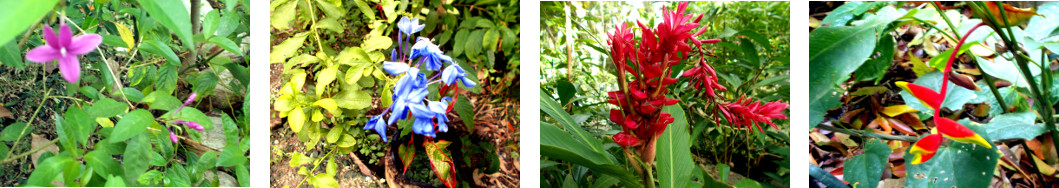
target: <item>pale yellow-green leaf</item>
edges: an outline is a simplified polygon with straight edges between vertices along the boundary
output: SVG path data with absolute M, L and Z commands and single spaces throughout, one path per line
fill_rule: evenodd
M 335 177 L 328 175 L 330 174 L 323 173 L 325 174 L 318 174 L 314 177 L 315 185 L 314 187 L 321 188 L 339 188 L 339 184 L 338 183 L 334 178 Z
M 902 114 L 914 112 L 915 112 L 919 111 L 907 105 L 894 105 L 892 106 L 888 106 L 883 109 L 882 113 L 890 117 L 894 117 Z
M 273 46 L 272 50 L 270 53 L 270 63 L 281 63 L 286 61 L 286 59 L 294 55 L 295 52 L 303 46 L 304 42 L 307 37 L 309 33 L 306 32 L 296 34 L 277 45 Z
M 281 95 L 281 96 L 277 98 L 275 102 L 273 104 L 273 110 L 280 112 L 284 112 L 289 111 L 293 109 L 293 101 L 291 95 Z
M 343 131 L 343 126 L 334 126 L 329 132 L 326 137 L 326 141 L 329 143 L 333 143 L 337 142 L 342 135 Z
M 291 160 L 290 158 L 289 165 L 291 167 L 296 167 L 304 165 L 316 160 L 316 159 L 306 156 L 305 155 L 301 153 L 295 152 L 296 153 L 292 153 Z
M 343 24 L 336 18 L 338 17 L 327 17 L 323 19 L 318 21 L 314 26 L 316 29 L 324 29 L 333 32 L 338 33 L 342 33 L 343 31 Z
M 282 4 L 275 8 L 271 15 L 271 26 L 278 30 L 286 30 L 290 28 L 289 26 L 290 22 L 294 19 L 296 15 L 296 11 L 298 2 L 296 1 L 291 1 Z
M 99 117 L 101 118 L 96 118 L 96 121 L 100 126 L 105 127 L 113 127 L 114 125 L 114 124 L 109 118 L 105 118 Z
M 333 113 L 338 110 L 338 108 L 337 104 L 334 99 L 328 98 L 324 98 L 326 99 L 320 99 L 313 103 L 313 105 L 326 109 Z
M 334 98 L 334 99 L 340 108 L 348 109 L 357 110 L 363 109 L 371 106 L 371 96 L 367 92 L 358 90 L 348 90 L 344 91 Z
M 320 122 L 324 117 L 320 109 L 315 109 L 317 110 L 313 110 L 313 114 L 311 118 L 312 121 L 315 122 Z
M 343 134 L 342 138 L 339 140 L 338 145 L 340 147 L 346 148 L 354 146 L 356 144 L 356 140 L 352 135 L 348 134 Z
M 119 33 L 120 37 L 121 37 L 122 41 L 124 41 L 129 49 L 131 49 L 135 48 L 135 40 L 131 31 L 128 27 L 120 23 L 114 22 L 114 24 Z
M 376 36 L 369 36 L 369 38 L 364 41 L 361 46 L 363 50 L 367 52 L 376 51 L 376 50 L 389 48 L 392 44 L 392 39 L 386 36 L 383 36 L 380 35 Z
M 325 87 L 334 81 L 338 70 L 338 68 L 333 66 L 332 67 L 328 67 L 321 70 L 316 75 L 317 79 L 316 88 L 316 96 L 319 97 L 325 92 Z
M 296 132 L 300 132 L 305 122 L 305 115 L 301 107 L 298 107 L 293 109 L 290 113 L 288 117 L 288 123 L 292 131 Z
M 307 74 L 304 72 L 295 72 L 291 77 L 289 82 L 291 83 L 292 89 L 296 92 L 301 90 L 304 86 L 305 81 Z

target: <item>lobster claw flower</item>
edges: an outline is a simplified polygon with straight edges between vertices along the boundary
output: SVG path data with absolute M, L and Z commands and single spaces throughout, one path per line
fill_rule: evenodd
M 896 81 L 895 84 L 914 96 L 922 103 L 935 110 L 939 109 L 943 99 L 943 96 L 937 92 L 929 88 L 919 85 L 902 81 Z
M 992 148 L 991 144 L 979 135 L 973 131 L 962 125 L 952 120 L 945 118 L 935 117 L 934 120 L 938 130 L 941 134 L 948 138 L 959 142 L 968 143 L 979 145 L 983 146 L 987 148 Z
M 942 142 L 942 136 L 939 134 L 928 134 L 928 135 L 920 139 L 913 145 L 909 151 L 910 154 L 913 154 L 913 158 L 910 164 L 916 165 L 921 164 L 929 160 L 934 156 Z

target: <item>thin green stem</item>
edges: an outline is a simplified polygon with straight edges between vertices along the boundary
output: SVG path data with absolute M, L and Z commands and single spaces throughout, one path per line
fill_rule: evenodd
M 962 38 L 960 37 L 958 32 L 958 28 L 953 25 L 951 21 L 944 12 L 941 8 L 940 2 L 936 1 L 932 1 L 940 16 L 945 20 L 949 27 L 952 31 L 955 38 Z
M 869 137 L 876 138 L 884 140 L 896 140 L 903 141 L 914 142 L 918 141 L 919 137 L 909 136 L 903 136 L 889 135 L 879 134 L 871 132 L 861 130 L 857 130 L 840 128 L 832 126 L 825 126 L 818 126 L 815 128 L 836 132 L 847 134 L 852 136 L 863 137 Z
M 958 41 L 958 38 L 951 35 L 943 30 L 939 28 L 934 24 L 932 24 L 921 19 L 914 17 L 912 18 L 934 29 L 939 31 L 939 33 L 941 33 L 947 37 L 951 40 L 956 41 Z M 951 23 L 949 23 L 949 24 L 951 28 Z M 956 33 L 955 31 L 952 33 Z

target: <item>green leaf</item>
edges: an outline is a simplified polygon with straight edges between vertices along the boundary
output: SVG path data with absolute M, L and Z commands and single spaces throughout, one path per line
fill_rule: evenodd
M 129 180 L 137 180 L 141 183 L 144 181 L 140 181 L 141 175 L 145 175 L 144 173 L 149 169 L 149 160 L 145 160 L 152 157 L 151 144 L 146 135 L 141 134 L 137 134 L 131 139 L 129 139 L 123 155 L 123 159 L 136 159 L 134 160 L 123 160 L 123 165 L 125 173 L 125 178 Z M 128 184 L 133 185 L 138 182 L 127 182 Z M 107 139 L 113 139 L 115 134 L 111 133 L 112 137 Z M 152 122 L 153 118 L 151 118 Z
M 235 171 L 239 185 L 239 186 L 244 187 L 249 187 L 250 176 L 249 171 L 247 165 L 239 165 L 235 167 Z
M 675 121 L 666 127 L 664 132 L 658 138 L 656 148 L 658 179 L 660 183 L 660 187 L 691 187 L 692 173 L 696 165 L 692 160 L 690 150 L 691 146 L 689 142 L 690 138 L 688 131 L 688 125 L 684 113 L 679 104 L 663 107 L 662 111 L 671 114 Z M 651 161 L 645 161 L 647 164 Z
M 160 171 L 156 170 L 151 170 L 144 173 L 139 177 L 136 180 L 133 184 L 137 182 L 141 184 L 142 185 L 158 185 L 163 182 L 162 181 L 163 179 L 163 175 Z
M 432 168 L 438 180 L 439 180 L 448 187 L 455 187 L 457 180 L 454 163 L 450 157 L 446 153 L 446 147 L 451 143 L 444 140 L 440 140 L 436 142 L 428 140 L 423 143 L 427 156 L 431 163 Z
M 217 163 L 217 161 L 216 163 L 218 157 L 217 153 L 211 150 L 205 152 L 200 156 L 192 170 L 193 173 L 205 173 L 209 171 L 215 167 Z
M 183 166 L 178 164 L 174 163 L 166 170 L 165 175 L 165 186 L 178 187 L 190 187 L 190 179 L 186 170 Z
M 337 165 L 335 162 L 334 157 L 329 157 L 328 160 L 326 171 L 326 173 L 330 176 L 335 176 L 337 173 Z
M 0 30 L 0 44 L 6 44 L 16 37 L 26 32 L 29 27 L 39 21 L 52 10 L 59 1 L 57 0 L 41 0 L 37 1 L 4 1 L 0 2 L 0 7 L 4 7 L 5 11 L 0 12 L 0 23 L 4 23 L 4 29 Z
M 234 54 L 241 56 L 245 56 L 245 55 L 238 44 L 231 40 L 227 38 L 223 37 L 215 37 L 208 39 L 209 42 L 218 46 Z
M 389 37 L 383 36 L 371 36 L 362 43 L 361 48 L 366 52 L 376 51 L 376 50 L 389 48 L 392 45 L 393 41 Z
M 59 174 L 66 172 L 68 168 L 75 168 L 80 169 L 80 166 L 71 156 L 64 154 L 56 156 L 53 156 L 43 160 L 38 165 L 32 172 L 26 181 L 27 185 L 40 187 L 47 186 L 54 186 L 51 182 L 59 177 Z
M 865 62 L 875 47 L 876 37 L 876 29 L 880 26 L 891 22 L 902 15 L 892 7 L 886 7 L 879 11 L 877 15 L 865 20 L 864 24 L 857 26 L 831 26 L 818 28 L 809 34 L 810 47 L 809 51 L 810 73 L 809 118 L 810 129 L 820 122 L 828 109 L 833 108 L 839 104 L 838 98 L 842 93 L 835 90 L 836 84 L 842 81 Z
M 202 94 L 212 93 L 216 87 L 220 78 L 212 72 L 207 71 L 201 73 L 195 77 L 196 80 L 193 85 L 192 91 L 197 93 Z
M 565 138 L 557 138 L 553 141 L 563 141 L 558 143 L 564 144 L 559 146 L 569 146 L 565 144 L 574 144 L 579 143 L 594 154 L 593 156 L 586 156 L 587 158 L 599 163 L 612 163 L 612 161 L 604 156 L 605 151 L 600 141 L 587 132 L 571 118 L 560 105 L 553 100 L 551 96 L 543 92 L 540 92 L 540 109 L 557 121 L 557 124 L 561 125 L 566 131 L 573 135 L 573 137 Z M 575 143 L 562 143 L 567 140 L 576 141 Z M 542 137 L 542 144 L 547 137 Z M 550 134 L 547 138 L 551 138 Z
M 408 167 L 412 166 L 411 161 L 413 160 L 416 153 L 415 146 L 410 143 L 406 143 L 408 144 L 400 144 L 398 150 L 398 156 L 402 163 L 401 163 L 403 167 L 402 172 L 402 173 L 407 172 Z
M 324 0 L 317 0 L 317 6 L 329 17 L 340 17 L 345 16 L 346 13 L 345 10 L 340 7 L 338 7 L 334 4 L 331 2 Z M 342 3 L 338 1 L 337 1 L 332 1 L 340 4 Z
M 151 110 L 172 110 L 178 108 L 183 102 L 175 97 L 160 91 L 154 91 L 143 98 L 142 102 L 148 104 Z
M 341 137 L 344 130 L 343 131 L 343 126 L 336 126 L 332 128 L 331 128 L 326 137 L 326 141 L 329 143 L 334 143 L 338 141 Z
M 169 64 L 165 65 L 162 65 L 158 71 L 158 75 L 157 80 L 155 84 L 156 91 L 161 91 L 168 94 L 172 94 L 177 87 L 179 76 L 179 69 L 176 65 Z
M 113 143 L 120 142 L 124 142 L 130 138 L 141 135 L 145 131 L 147 126 L 151 124 L 155 124 L 154 117 L 151 113 L 143 109 L 138 109 L 125 114 L 121 120 L 116 124 L 113 131 L 108 139 Z
M 884 171 L 887 167 L 888 157 L 892 151 L 887 144 L 882 141 L 874 139 L 870 139 L 866 144 L 863 144 L 864 152 L 865 153 L 855 156 L 846 163 L 846 167 L 848 167 L 844 172 L 844 179 L 854 185 L 862 187 L 876 187 L 882 177 Z
M 215 35 L 217 30 L 220 25 L 220 15 L 218 9 L 214 9 L 207 12 L 201 23 L 202 34 L 204 34 L 206 38 L 210 38 L 211 42 L 214 35 Z
M 561 79 L 557 81 L 556 85 L 559 98 L 560 101 L 563 106 L 568 105 L 571 99 L 575 96 L 578 91 L 576 87 L 571 83 L 568 81 Z
M 222 167 L 232 167 L 238 165 L 242 165 L 248 161 L 244 153 L 237 144 L 227 144 L 223 150 L 220 154 L 218 158 L 217 166 Z
M 93 118 L 89 117 L 89 115 L 77 107 L 70 107 L 64 114 L 65 124 L 72 132 L 67 132 L 68 134 L 72 133 L 77 142 L 82 145 L 87 146 L 88 139 L 95 130 L 97 125 Z
M 285 40 L 281 43 L 272 47 L 270 54 L 270 63 L 280 63 L 284 62 L 288 58 L 294 55 L 295 52 L 302 47 L 305 40 L 309 33 L 304 31 L 303 33 L 299 33 Z
M 119 176 L 109 176 L 106 180 L 106 181 L 105 187 L 127 187 L 126 183 L 125 185 L 125 180 Z
M 309 163 L 317 159 L 311 158 L 306 156 L 303 154 L 298 152 L 294 152 L 289 162 L 289 166 L 292 167 L 298 167 Z
M 179 120 L 192 121 L 197 123 L 203 126 L 205 130 L 210 130 L 214 128 L 214 123 L 210 120 L 208 116 L 207 116 L 199 110 L 195 108 L 190 107 L 182 108 L 178 114 L 173 114 L 176 113 L 172 111 L 162 116 L 164 118 L 174 118 Z
M 338 143 L 337 142 L 338 147 L 345 148 L 353 147 L 356 143 L 356 140 L 352 135 L 348 134 L 344 134 L 341 138 Z
M 344 31 L 344 27 L 342 23 L 338 20 L 338 17 L 332 17 L 330 16 L 318 21 L 314 26 L 317 29 L 325 29 L 325 30 L 337 33 L 341 33 Z
M 6 159 L 7 157 L 8 151 L 9 153 L 9 148 L 6 143 L 0 143 L 0 159 Z
M 146 39 L 142 41 L 139 49 L 144 52 L 160 56 L 166 59 L 169 65 L 177 66 L 181 64 L 181 60 L 173 51 L 168 45 L 159 41 L 151 39 Z
M 32 131 L 35 127 L 31 126 L 27 127 L 26 123 L 19 122 L 6 126 L 0 134 L 0 141 L 14 141 L 19 138 L 24 136 Z M 25 129 L 25 131 L 22 130 Z
M 752 66 L 761 66 L 762 63 L 759 56 L 757 49 L 754 44 L 749 39 L 745 38 L 740 38 L 740 42 L 741 52 L 745 58 L 749 61 L 751 62 L 748 63 Z
M 128 110 L 128 106 L 124 103 L 118 102 L 110 98 L 102 98 L 94 103 L 91 107 L 88 108 L 89 115 L 91 115 L 91 117 L 98 118 L 100 117 L 105 118 L 113 117 L 117 115 L 125 112 Z
M 368 20 L 375 20 L 375 12 L 372 10 L 374 9 L 362 0 L 354 0 L 354 2 L 363 14 L 364 16 L 368 17 Z
M 232 73 L 232 75 L 245 87 L 247 87 L 249 83 L 249 70 L 245 67 L 239 64 L 235 63 L 228 63 L 223 65 Z
M 327 85 L 328 85 L 335 80 L 338 70 L 337 66 L 332 66 L 320 70 L 316 75 L 317 80 L 316 85 L 316 97 L 320 98 L 324 92 L 325 94 L 325 89 Z
M 832 26 L 844 26 L 849 21 L 853 19 L 857 14 L 853 14 L 853 10 L 857 7 L 863 4 L 864 2 L 853 1 L 853 2 L 846 3 L 836 8 L 823 19 L 820 24 L 829 24 Z
M 941 104 L 943 108 L 947 108 L 951 110 L 959 110 L 970 100 L 978 97 L 974 92 L 963 87 L 960 87 L 949 81 L 948 91 L 945 97 L 946 100 Z M 932 71 L 919 77 L 914 83 L 936 91 L 940 91 L 942 80 L 942 75 L 941 71 Z M 907 92 L 902 90 L 900 94 L 904 100 L 906 105 L 927 114 L 933 114 L 933 110 L 930 108 L 924 105 L 916 98 Z
M 194 51 L 194 40 L 192 35 L 192 31 L 189 13 L 185 11 L 187 7 L 182 2 L 178 1 L 166 1 L 144 0 L 139 1 L 143 9 L 147 11 L 152 18 L 173 32 L 182 42 L 184 47 L 190 50 Z
M 222 126 L 225 136 L 225 145 L 230 145 L 239 144 L 238 140 L 240 135 L 240 131 L 238 126 L 233 119 L 226 114 L 222 114 Z
M 454 57 L 459 56 L 464 53 L 465 42 L 467 38 L 470 33 L 469 31 L 465 29 L 461 29 L 456 32 L 453 44 L 452 56 Z
M 14 67 L 20 70 L 24 70 L 24 65 L 23 58 L 24 58 L 21 51 L 16 44 L 18 42 L 12 41 L 4 45 L 0 45 L 0 63 L 5 65 Z
M 634 187 L 643 187 L 638 177 L 635 176 L 623 166 L 620 166 L 609 160 L 605 153 L 593 151 L 589 147 L 574 140 L 572 135 L 549 123 L 541 122 L 540 126 L 541 134 L 541 140 L 540 151 L 542 156 L 557 159 L 586 167 L 600 173 L 617 178 L 627 186 Z
M 355 90 L 345 90 L 333 98 L 337 104 L 340 108 L 356 110 L 364 109 L 371 106 L 372 101 L 371 95 L 365 91 Z
M 295 108 L 288 113 L 290 113 L 287 118 L 290 128 L 296 133 L 301 131 L 304 124 L 306 120 L 304 112 L 301 107 L 297 107 Z
M 454 109 L 457 113 L 461 119 L 464 125 L 469 129 L 466 130 L 474 130 L 475 122 L 475 118 L 474 107 L 469 100 L 470 99 L 465 98 L 461 100 L 457 99 Z
M 84 157 L 85 162 L 87 166 L 92 168 L 100 177 L 119 176 L 124 175 L 121 165 L 110 155 L 103 151 L 97 150 L 86 153 Z
M 485 49 L 485 51 L 496 51 L 498 42 L 499 42 L 500 36 L 499 30 L 495 29 L 490 29 L 485 32 L 485 33 L 482 40 L 482 45 L 484 45 Z
M 272 27 L 278 30 L 287 30 L 291 28 L 289 26 L 291 21 L 295 19 L 298 1 L 289 1 L 284 3 L 278 7 L 274 8 L 272 13 L 270 16 L 271 23 L 270 23 Z
M 314 181 L 315 182 L 314 187 L 323 188 L 338 188 L 339 186 L 338 182 L 336 181 L 332 175 L 326 174 L 318 174 L 313 177 Z
M 982 126 L 993 142 L 997 142 L 1005 140 L 1018 138 L 1030 140 L 1048 131 L 1044 124 L 1034 123 L 1035 119 L 1037 118 L 1037 114 L 1032 112 L 1018 112 L 1014 113 L 1001 114 L 994 117 L 987 123 Z
M 1000 156 L 1000 152 L 995 147 L 991 149 L 972 144 L 950 141 L 947 146 L 941 146 L 935 155 L 930 160 L 918 165 L 906 165 L 908 177 L 914 178 L 906 178 L 905 187 L 979 187 L 985 185 L 989 185 L 991 181 Z M 986 140 L 993 140 L 983 131 L 983 127 L 976 125 L 971 125 L 967 119 L 958 121 L 980 135 Z M 906 151 L 904 157 L 907 159 L 914 157 Z
M 864 81 L 877 79 L 887 72 L 892 62 L 894 56 L 895 44 L 893 37 L 889 34 L 884 34 L 875 48 L 874 52 L 879 54 L 878 56 L 868 61 L 853 73 L 857 76 L 857 80 Z
M 484 34 L 484 30 L 475 30 L 468 35 L 466 40 L 464 49 L 466 54 L 466 57 L 470 60 L 476 62 L 480 62 L 478 57 L 482 52 L 483 46 L 482 41 Z

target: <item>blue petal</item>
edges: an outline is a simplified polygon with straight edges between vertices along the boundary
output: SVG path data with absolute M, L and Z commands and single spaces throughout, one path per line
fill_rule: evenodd
M 459 68 L 457 64 L 452 64 L 443 70 L 441 76 L 442 82 L 446 84 L 444 85 L 449 85 L 453 84 L 459 73 L 457 70 Z
M 400 62 L 392 62 L 388 61 L 383 63 L 383 69 L 392 75 L 399 75 L 409 70 L 410 68 L 408 64 Z M 393 52 L 396 53 L 396 51 Z
M 406 106 L 406 102 L 405 102 L 398 100 L 394 102 L 395 103 L 391 107 L 392 112 L 390 117 L 387 122 L 387 124 L 393 124 L 399 119 L 404 119 L 407 114 L 408 109 Z
M 476 84 L 476 83 L 470 79 L 463 76 L 461 80 L 465 87 L 471 88 L 477 85 Z
M 444 114 L 447 109 L 448 106 L 447 103 L 436 101 L 429 101 L 429 103 L 430 111 L 431 111 L 438 114 Z
M 421 119 L 428 119 L 428 120 L 434 117 L 436 113 L 432 111 L 425 105 L 421 103 L 411 103 L 409 106 L 413 115 L 417 118 L 417 121 Z

